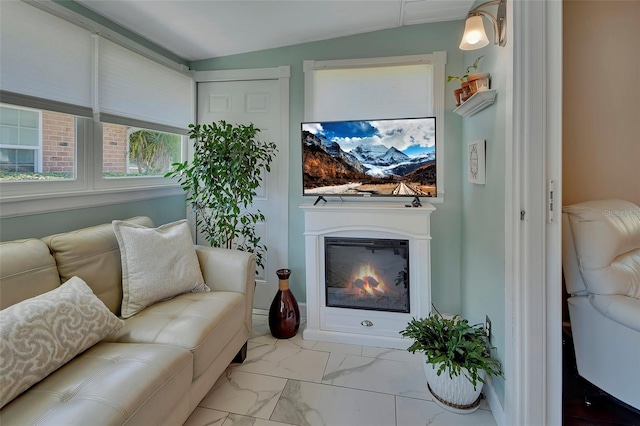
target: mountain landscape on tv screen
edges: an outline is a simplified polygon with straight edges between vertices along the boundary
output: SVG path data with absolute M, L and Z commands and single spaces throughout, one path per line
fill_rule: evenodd
M 304 195 L 383 195 L 436 196 L 435 118 L 381 120 L 340 122 L 302 123 L 303 185 Z

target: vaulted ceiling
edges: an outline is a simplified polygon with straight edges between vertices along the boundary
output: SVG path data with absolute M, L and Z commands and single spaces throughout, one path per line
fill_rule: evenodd
M 464 19 L 474 0 L 237 0 L 76 0 L 76 2 L 147 39 L 186 60 L 192 61 L 328 39 L 415 24 Z

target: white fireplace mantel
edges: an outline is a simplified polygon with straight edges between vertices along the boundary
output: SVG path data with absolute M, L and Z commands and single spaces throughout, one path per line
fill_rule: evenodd
M 305 339 L 404 349 L 411 343 L 398 334 L 413 317 L 426 317 L 431 310 L 430 215 L 436 209 L 432 204 L 425 204 L 421 207 L 413 207 L 398 203 L 358 202 L 328 202 L 323 204 L 304 204 L 300 206 L 305 215 L 305 240 L 307 325 L 303 335 Z M 324 259 L 324 237 L 382 238 L 405 239 L 409 241 L 410 313 L 404 313 L 330 307 L 326 306 Z

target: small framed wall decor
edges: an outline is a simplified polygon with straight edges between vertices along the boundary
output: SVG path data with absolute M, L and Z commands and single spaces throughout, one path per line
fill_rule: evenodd
M 468 182 L 476 184 L 485 184 L 485 140 L 478 140 L 468 143 Z

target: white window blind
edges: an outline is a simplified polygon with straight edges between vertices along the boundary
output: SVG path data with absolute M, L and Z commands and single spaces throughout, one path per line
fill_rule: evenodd
M 92 103 L 92 38 L 90 32 L 20 1 L 2 1 L 0 17 L 0 42 L 2 58 L 0 62 L 0 89 L 4 92 L 10 92 L 54 101 L 48 108 L 71 114 L 90 116 Z M 69 108 L 74 105 L 81 108 Z M 72 105 L 61 105 L 57 102 Z
M 376 119 L 381 118 L 401 118 L 433 115 L 432 88 L 433 73 L 431 64 L 420 64 L 416 65 L 402 65 L 330 69 L 321 69 L 313 71 L 313 115 L 312 120 Z
M 98 105 L 101 121 L 185 134 L 194 118 L 193 81 L 191 77 L 168 68 L 105 39 L 100 38 L 98 52 Z

